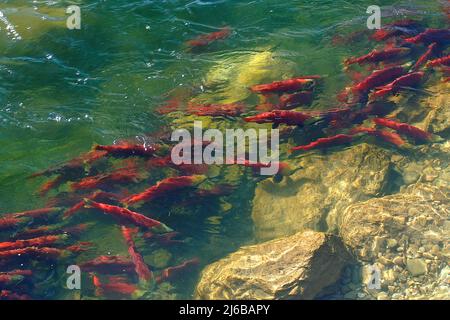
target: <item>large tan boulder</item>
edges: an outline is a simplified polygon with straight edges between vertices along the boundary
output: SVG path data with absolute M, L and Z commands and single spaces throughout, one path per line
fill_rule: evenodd
M 259 244 L 244 247 L 224 258 L 206 267 L 203 271 L 196 290 L 196 299 L 313 299 L 323 288 L 332 284 L 339 278 L 342 269 L 349 259 L 349 255 L 339 238 L 333 235 L 312 231 L 305 231 L 289 237 L 285 237 Z
M 409 186 L 400 193 L 351 205 L 344 211 L 340 225 L 340 234 L 345 244 L 364 265 L 363 269 L 373 266 L 379 269 L 381 286 L 378 290 L 365 292 L 376 297 L 381 294 L 387 299 L 417 299 L 435 297 L 450 299 L 450 280 L 448 268 L 450 256 L 450 193 L 448 188 L 434 186 L 430 184 L 418 183 Z
M 269 180 L 262 181 L 257 187 L 253 201 L 252 218 L 254 222 L 256 237 L 260 240 L 267 240 L 286 235 L 290 235 L 305 229 L 311 229 L 319 231 L 335 231 L 339 215 L 346 206 L 358 201 L 363 201 L 373 197 L 382 195 L 390 170 L 390 153 L 377 146 L 363 143 L 339 151 L 333 150 L 326 154 L 319 153 L 312 153 L 299 158 L 292 166 L 299 169 L 288 178 L 280 183 L 275 183 Z

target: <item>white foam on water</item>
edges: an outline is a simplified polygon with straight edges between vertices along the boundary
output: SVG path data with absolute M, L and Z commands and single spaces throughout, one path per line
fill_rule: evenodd
M 4 12 L 0 11 L 0 21 L 4 23 L 6 27 L 8 37 L 12 35 L 12 39 L 15 40 L 21 40 L 22 38 L 18 32 L 16 31 L 14 27 L 9 21 L 3 13 Z

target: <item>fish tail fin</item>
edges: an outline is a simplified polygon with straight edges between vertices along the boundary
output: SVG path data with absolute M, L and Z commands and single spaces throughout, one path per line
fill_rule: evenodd
M 45 175 L 46 171 L 45 170 L 43 171 L 36 172 L 28 176 L 27 175 L 27 179 L 32 179 L 37 177 L 41 177 L 41 176 Z

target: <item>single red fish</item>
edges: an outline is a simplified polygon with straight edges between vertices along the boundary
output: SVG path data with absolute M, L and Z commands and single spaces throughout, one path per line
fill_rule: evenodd
M 225 27 L 220 30 L 215 32 L 210 33 L 201 35 L 196 38 L 192 40 L 187 41 L 186 44 L 191 47 L 201 47 L 206 46 L 213 42 L 217 40 L 222 40 L 227 38 L 231 34 L 231 30 L 229 27 Z
M 34 219 L 43 218 L 48 218 L 53 214 L 57 213 L 61 211 L 61 208 L 57 207 L 48 207 L 50 208 L 45 208 L 37 209 L 26 211 L 14 213 L 9 213 L 5 214 L 5 217 L 22 218 L 30 218 Z
M 382 98 L 391 93 L 394 94 L 401 90 L 402 88 L 407 87 L 413 87 L 421 82 L 425 74 L 425 73 L 420 71 L 418 72 L 414 72 L 401 76 L 385 86 L 379 87 L 370 95 L 370 100 L 372 101 L 378 98 Z
M 113 193 L 105 192 L 99 190 L 84 198 L 101 202 L 105 202 L 109 204 L 111 204 L 108 202 L 117 202 L 119 201 L 121 197 L 120 196 Z M 64 218 L 68 218 L 75 214 L 77 212 L 84 208 L 85 203 L 82 199 L 82 201 L 78 202 L 71 207 L 65 211 L 63 216 Z
M 441 43 L 445 43 L 450 41 L 450 29 L 432 29 L 430 28 L 419 34 L 417 36 L 404 39 L 405 42 L 409 43 L 418 44 L 418 43 L 429 44 L 433 42 Z
M 362 81 L 351 87 L 345 90 L 338 96 L 341 101 L 347 99 L 350 91 L 354 96 L 352 102 L 356 102 L 360 100 L 362 96 L 372 89 L 386 84 L 394 80 L 405 73 L 405 68 L 402 66 L 391 66 L 393 67 L 388 67 L 381 70 L 374 71 L 374 72 Z
M 29 239 L 23 240 L 19 240 L 7 242 L 0 242 L 0 251 L 19 249 L 27 247 L 41 247 L 55 244 L 55 243 L 63 241 L 67 239 L 67 235 L 50 235 Z
M 344 65 L 348 66 L 356 63 L 362 65 L 368 63 L 375 63 L 383 61 L 388 60 L 405 57 L 407 55 L 411 52 L 411 49 L 404 47 L 397 48 L 389 48 L 382 50 L 374 50 L 367 54 L 360 57 L 355 57 L 349 58 L 344 61 Z
M 401 134 L 404 134 L 413 138 L 417 140 L 424 141 L 430 141 L 432 138 L 432 134 L 414 126 L 404 123 L 402 123 L 391 120 L 384 118 L 374 118 L 373 120 L 375 124 L 393 129 L 394 130 Z
M 95 295 L 98 296 L 102 296 L 104 293 L 100 279 L 93 273 L 91 273 L 92 278 L 94 287 L 95 287 Z
M 416 70 L 424 64 L 436 53 L 438 45 L 436 42 L 433 42 L 433 43 L 429 45 L 427 50 L 417 61 L 413 67 L 412 70 Z
M 65 211 L 63 216 L 64 218 L 68 218 L 72 216 L 77 212 L 83 209 L 85 205 L 85 203 L 84 201 L 80 201 Z
M 153 277 L 152 273 L 145 262 L 140 253 L 137 252 L 133 238 L 137 231 L 138 230 L 129 228 L 122 226 L 122 234 L 128 246 L 128 252 L 135 267 L 136 273 L 141 281 L 145 282 L 149 282 Z
M 0 272 L 0 276 L 3 275 L 9 275 L 13 276 L 15 275 L 28 276 L 32 276 L 33 272 L 32 270 L 18 269 L 14 270 L 4 272 Z
M 73 253 L 77 253 L 84 252 L 90 250 L 88 249 L 92 247 L 95 245 L 91 242 L 78 242 L 78 243 L 65 248 L 66 251 L 69 251 Z
M 339 135 L 331 136 L 333 137 L 320 138 L 306 145 L 300 146 L 295 147 L 291 148 L 291 151 L 296 151 L 300 150 L 307 151 L 316 148 L 325 148 L 332 147 L 338 145 L 349 143 L 353 140 L 353 135 L 341 134 L 337 134 Z
M 420 22 L 415 20 L 409 19 L 401 20 L 386 25 L 382 28 L 375 31 L 371 38 L 377 41 L 383 41 L 393 37 L 401 36 L 406 35 L 417 34 L 417 30 L 421 29 Z
M 279 100 L 278 107 L 278 109 L 283 110 L 288 110 L 292 109 L 301 105 L 306 105 L 310 104 L 313 100 L 313 92 L 311 91 L 303 91 L 298 93 L 288 94 L 282 95 Z
M 118 278 L 113 278 L 110 283 L 102 283 L 99 278 L 99 277 L 94 274 L 92 274 L 93 283 L 95 288 L 95 292 L 97 296 L 101 296 L 111 294 L 116 295 L 123 295 L 130 296 L 138 291 L 138 287 L 132 284 L 126 283 L 127 282 L 118 281 Z
M 159 283 L 170 280 L 174 280 L 184 273 L 191 270 L 195 268 L 199 265 L 199 261 L 200 262 L 198 258 L 193 258 L 195 259 L 188 260 L 177 266 L 167 268 L 162 271 L 160 276 L 157 277 L 156 282 Z
M 207 173 L 209 169 L 208 165 L 203 163 L 203 164 L 184 163 L 177 165 L 173 163 L 172 162 L 172 167 L 179 171 L 180 174 L 184 176 L 199 175 L 203 175 Z
M 151 229 L 161 233 L 169 232 L 174 231 L 164 224 L 158 221 L 145 216 L 139 213 L 134 212 L 125 208 L 120 207 L 97 202 L 89 199 L 85 199 L 87 206 L 101 210 L 105 213 L 140 227 Z
M 166 156 L 150 159 L 146 162 L 146 168 L 148 169 L 158 167 L 170 167 L 179 171 L 183 176 L 196 175 L 200 175 L 204 174 L 208 172 L 209 168 L 207 164 L 195 164 L 183 163 L 178 165 L 172 162 L 171 154 Z
M 313 117 L 306 113 L 294 111 L 284 110 L 272 110 L 274 111 L 265 112 L 257 115 L 243 118 L 245 122 L 253 122 L 261 124 L 264 123 L 272 123 L 276 125 L 282 124 L 291 125 L 304 125 L 305 121 L 310 119 Z
M 387 83 L 397 78 L 405 73 L 405 68 L 402 66 L 395 66 L 389 67 L 384 69 L 375 71 L 369 76 L 361 82 L 355 85 L 352 90 L 359 93 L 361 92 L 365 92 L 379 86 Z
M 128 205 L 143 201 L 149 201 L 167 194 L 167 193 L 184 188 L 193 186 L 199 183 L 204 180 L 204 176 L 181 176 L 177 177 L 170 177 L 160 181 L 155 185 L 138 194 L 133 195 L 126 198 L 121 201 Z
M 106 151 L 108 155 L 116 157 L 122 157 L 137 156 L 150 157 L 154 155 L 158 148 L 158 146 L 154 145 L 148 145 L 134 144 L 126 142 L 121 142 L 120 144 L 114 145 L 95 145 L 94 150 Z
M 29 256 L 33 258 L 45 258 L 54 259 L 68 254 L 65 250 L 55 248 L 47 247 L 25 247 L 27 248 L 14 249 L 12 250 L 0 251 L 0 259 L 8 259 L 15 258 L 23 256 Z
M 435 59 L 427 62 L 426 66 L 429 67 L 434 67 L 442 65 L 449 66 L 450 66 L 450 55 L 447 55 L 447 56 L 440 58 Z
M 59 175 L 54 178 L 44 183 L 40 188 L 38 192 L 40 196 L 44 196 L 51 190 L 57 188 L 65 182 L 65 178 L 61 175 Z
M 171 155 L 166 155 L 168 156 L 161 157 L 157 157 L 150 159 L 146 162 L 146 169 L 151 169 L 157 167 L 167 167 L 172 165 L 173 163 L 171 157 Z
M 378 130 L 373 128 L 361 127 L 355 127 L 349 132 L 352 134 L 366 133 L 367 134 L 381 139 L 387 142 L 395 145 L 399 147 L 405 144 L 405 142 L 397 133 L 391 132 L 384 130 Z
M 177 99 L 173 99 L 168 101 L 167 102 L 165 105 L 161 106 L 156 109 L 156 112 L 160 114 L 166 114 L 177 111 L 180 109 L 180 105 L 181 105 L 180 101 Z
M 126 274 L 134 273 L 135 267 L 133 262 L 121 256 L 106 256 L 102 255 L 94 259 L 81 264 L 80 266 L 81 270 L 89 272 L 95 272 L 104 274 L 128 273 Z
M 23 218 L 11 217 L 0 217 L 0 231 L 9 229 L 13 229 L 18 227 L 23 223 L 25 222 Z
M 52 230 L 50 226 L 39 226 L 41 227 L 33 228 L 27 228 L 15 234 L 12 238 L 13 239 L 28 239 L 33 237 L 37 237 L 48 234 L 49 231 Z M 60 232 L 58 229 L 58 233 Z
M 65 234 L 72 236 L 78 236 L 88 228 L 90 224 L 83 223 L 85 224 L 79 224 L 74 226 L 62 227 L 60 225 L 42 226 L 35 228 L 27 228 L 17 233 L 13 237 L 13 239 L 29 239 L 34 237 L 38 237 L 46 235 L 50 235 Z
M 217 104 L 195 105 L 190 105 L 188 108 L 188 112 L 195 115 L 200 116 L 223 117 L 234 117 L 238 116 L 244 112 L 245 108 L 244 104 L 240 103 L 232 103 L 230 104 Z
M 75 158 L 67 162 L 50 168 L 43 171 L 32 174 L 30 177 L 31 178 L 42 176 L 60 175 L 64 177 L 65 180 L 69 180 L 73 178 L 77 178 L 84 175 L 85 171 L 84 164 L 91 164 L 98 160 L 102 158 L 107 154 L 105 151 L 92 150 Z
M 231 35 L 231 28 L 227 26 L 222 28 L 218 31 L 206 34 L 201 35 L 194 39 L 186 42 L 187 45 L 192 48 L 200 47 L 204 47 L 218 40 L 223 40 L 227 38 Z
M 312 88 L 315 83 L 315 79 L 320 79 L 320 76 L 313 75 L 315 76 L 308 76 L 298 77 L 290 79 L 285 80 L 277 81 L 267 84 L 253 85 L 255 86 L 250 87 L 250 90 L 255 93 L 267 94 L 270 93 L 275 93 L 279 94 L 289 92 L 293 92 L 306 89 L 307 90 Z
M 81 181 L 77 182 L 71 184 L 71 189 L 75 191 L 80 190 L 93 189 L 98 188 L 102 188 L 106 186 L 111 186 L 117 184 L 121 184 L 134 182 L 138 182 L 141 176 L 137 170 L 137 168 L 122 168 L 110 173 L 105 173 L 90 177 L 83 178 Z

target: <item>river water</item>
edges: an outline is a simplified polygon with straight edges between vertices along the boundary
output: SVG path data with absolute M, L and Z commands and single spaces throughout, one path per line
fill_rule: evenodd
M 252 105 L 257 101 L 238 85 L 249 84 L 254 76 L 259 81 L 273 81 L 295 75 L 320 74 L 326 79 L 311 108 L 326 109 L 337 105 L 336 94 L 350 81 L 342 69 L 342 60 L 346 57 L 366 54 L 375 44 L 366 38 L 351 37 L 360 31 L 366 32 L 367 8 L 373 1 L 314 0 L 196 1 L 174 0 L 48 1 L 4 0 L 0 4 L 0 206 L 0 214 L 44 207 L 57 192 L 41 197 L 35 192 L 46 178 L 28 179 L 30 174 L 69 160 L 89 150 L 93 144 L 108 144 L 131 137 L 141 141 L 144 135 L 164 130 L 178 115 L 160 114 L 154 111 L 169 99 L 197 95 L 214 96 L 214 90 L 206 86 L 218 79 L 226 83 L 219 86 L 219 102 L 243 101 Z M 256 178 L 232 171 L 223 181 L 237 185 L 237 191 L 224 199 L 208 199 L 199 205 L 187 202 L 178 209 L 181 195 L 170 195 L 152 208 L 162 220 L 181 233 L 185 243 L 168 247 L 159 246 L 137 239 L 136 244 L 147 262 L 155 272 L 195 257 L 204 265 L 222 257 L 244 244 L 255 242 L 250 212 Z M 94 297 L 90 275 L 83 275 L 82 291 L 71 291 L 64 288 L 67 264 L 78 263 L 100 255 L 128 254 L 118 226 L 105 216 L 99 215 L 93 219 L 85 216 L 76 217 L 76 222 L 94 223 L 82 238 L 95 244 L 94 248 L 76 258 L 36 264 L 25 259 L 21 262 L 35 269 L 37 275 L 28 293 L 32 297 L 50 299 Z M 383 0 L 376 3 L 382 7 L 383 22 L 409 18 L 420 19 L 430 26 L 442 27 L 443 19 L 441 4 L 437 1 L 393 1 Z M 143 296 L 149 298 L 191 298 L 198 276 L 198 268 L 184 274 L 181 278 L 153 288 Z M 232 31 L 230 37 L 200 52 L 190 52 L 185 42 L 201 34 L 217 31 L 228 25 Z M 76 3 L 81 9 L 81 30 L 69 30 L 66 26 L 66 7 Z M 152 169 L 152 182 L 164 177 L 164 169 Z M 1 240 L 8 237 L 4 231 Z

